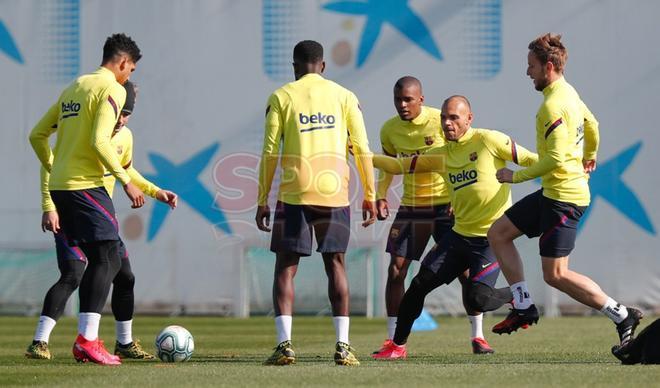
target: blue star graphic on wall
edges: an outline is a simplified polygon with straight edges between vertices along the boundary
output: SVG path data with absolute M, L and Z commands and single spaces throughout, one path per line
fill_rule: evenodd
M 181 164 L 176 165 L 157 153 L 147 154 L 157 172 L 153 175 L 144 176 L 159 186 L 173 191 L 178 194 L 180 199 L 191 207 L 208 221 L 228 234 L 232 233 L 231 229 L 222 210 L 215 202 L 214 196 L 209 192 L 199 180 L 199 175 L 207 166 L 213 156 L 219 148 L 220 143 L 214 143 Z M 157 202 L 153 207 L 152 214 L 148 230 L 147 241 L 151 241 L 156 235 L 169 213 L 169 207 L 163 203 Z
M 23 64 L 24 62 L 20 52 L 11 35 L 6 27 L 2 21 L 0 21 L 0 51 L 1 51 L 20 64 Z
M 592 203 L 583 216 L 580 224 L 580 228 L 585 224 L 595 203 L 601 199 L 605 200 L 624 216 L 648 233 L 652 235 L 657 235 L 654 226 L 649 218 L 647 213 L 634 191 L 623 181 L 622 176 L 634 159 L 642 146 L 642 142 L 638 142 L 620 153 L 613 158 L 598 165 L 597 169 L 591 176 L 589 185 L 591 191 Z
M 361 67 L 364 63 L 375 45 L 384 24 L 388 23 L 404 35 L 415 44 L 438 60 L 442 60 L 442 55 L 424 22 L 410 7 L 407 0 L 368 0 L 364 1 L 334 1 L 323 5 L 324 9 L 335 12 L 353 15 L 363 15 L 367 17 L 360 43 L 357 59 L 357 68 Z

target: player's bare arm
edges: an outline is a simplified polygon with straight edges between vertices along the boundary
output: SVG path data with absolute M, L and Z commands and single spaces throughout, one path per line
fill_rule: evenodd
M 178 199 L 178 195 L 171 191 L 162 189 L 155 193 L 155 198 L 159 201 L 168 205 L 171 209 L 175 209 L 177 207 Z
M 585 174 L 586 173 L 590 173 L 595 171 L 597 167 L 597 161 L 594 159 L 590 160 L 583 160 L 583 165 Z
M 261 205 L 257 207 L 255 219 L 256 224 L 259 230 L 266 232 L 271 232 L 271 228 L 269 227 L 270 223 L 270 209 L 268 205 Z
M 132 204 L 131 205 L 132 208 L 141 208 L 144 204 L 144 195 L 142 191 L 135 185 L 130 182 L 122 186 L 125 192 Z
M 367 200 L 363 200 L 362 207 L 362 217 L 364 222 L 362 224 L 363 227 L 368 227 L 376 222 L 376 216 L 377 212 L 376 207 L 376 202 Z
M 42 214 L 41 228 L 43 232 L 50 231 L 54 233 L 58 233 L 60 229 L 59 218 L 57 211 L 47 211 Z
M 377 214 L 377 219 L 380 220 L 384 220 L 388 218 L 390 213 L 387 199 L 383 198 L 382 199 L 378 199 L 376 202 Z
M 503 169 L 499 169 L 496 173 L 496 177 L 499 183 L 513 183 L 513 171 L 507 168 L 501 168 Z

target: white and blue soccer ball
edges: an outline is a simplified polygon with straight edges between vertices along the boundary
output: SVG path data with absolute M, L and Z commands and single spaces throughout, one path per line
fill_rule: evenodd
M 155 342 L 158 357 L 165 362 L 183 362 L 190 359 L 194 350 L 194 341 L 190 332 L 186 329 L 177 325 L 172 325 L 164 328 L 157 336 Z

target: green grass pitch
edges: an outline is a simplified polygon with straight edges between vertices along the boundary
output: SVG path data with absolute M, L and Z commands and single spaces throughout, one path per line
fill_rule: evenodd
M 0 317 L 0 386 L 32 386 L 36 385 L 77 387 L 204 386 L 258 387 L 273 386 L 299 387 L 318 386 L 352 387 L 357 386 L 389 386 L 406 388 L 420 386 L 435 386 L 535 387 L 544 386 L 573 387 L 627 386 L 632 387 L 660 387 L 660 366 L 622 366 L 610 353 L 610 347 L 617 341 L 613 325 L 604 317 L 569 317 L 539 320 L 540 325 L 509 335 L 500 336 L 486 332 L 487 338 L 497 353 L 483 356 L 472 355 L 469 343 L 469 322 L 464 318 L 436 317 L 440 327 L 434 331 L 413 333 L 408 344 L 409 359 L 399 361 L 374 361 L 368 355 L 384 340 L 385 320 L 354 317 L 351 322 L 351 341 L 362 364 L 357 368 L 338 367 L 333 364 L 334 331 L 330 317 L 294 317 L 293 341 L 297 355 L 297 364 L 284 367 L 262 366 L 261 362 L 270 354 L 275 341 L 273 319 L 264 317 L 238 319 L 207 317 L 135 317 L 134 322 L 134 337 L 141 339 L 146 349 L 153 350 L 153 339 L 165 325 L 176 324 L 186 327 L 194 336 L 196 348 L 192 361 L 180 364 L 166 364 L 159 361 L 126 361 L 119 368 L 75 363 L 71 354 L 71 347 L 76 331 L 74 318 L 62 318 L 51 337 L 51 350 L 55 358 L 50 361 L 25 359 L 23 353 L 32 336 L 37 317 Z M 100 332 L 110 351 L 114 348 L 114 323 L 111 315 L 104 315 Z M 485 317 L 483 329 L 487 330 L 502 317 Z M 639 329 L 651 323 L 655 317 L 646 317 Z

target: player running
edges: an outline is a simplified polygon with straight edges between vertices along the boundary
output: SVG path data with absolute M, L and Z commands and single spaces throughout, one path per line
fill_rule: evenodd
M 405 281 L 411 262 L 420 260 L 431 236 L 437 244 L 453 225 L 453 220 L 447 187 L 441 174 L 434 172 L 415 174 L 406 174 L 403 178 L 403 197 L 388 235 L 386 252 L 391 254 L 385 291 L 385 298 L 387 314 L 387 338 L 382 345 L 381 350 L 391 342 L 395 331 L 399 306 L 405 290 Z M 424 97 L 421 83 L 416 77 L 406 76 L 396 81 L 393 91 L 394 104 L 398 114 L 386 121 L 381 128 L 380 137 L 383 153 L 393 157 L 406 157 L 422 154 L 430 149 L 444 145 L 445 141 L 440 122 L 440 109 L 424 106 Z M 493 351 L 483 335 L 483 314 L 470 308 L 465 302 L 467 289 L 467 276 L 463 274 L 458 277 L 463 287 L 463 295 L 464 305 L 471 324 L 471 341 L 473 353 L 478 354 L 492 353 Z M 378 212 L 378 219 L 383 220 L 389 216 L 389 208 L 386 194 L 394 176 L 381 170 L 379 174 L 376 205 Z
M 562 76 L 567 57 L 566 49 L 560 40 L 561 36 L 548 33 L 537 38 L 529 44 L 527 75 L 532 79 L 536 90 L 542 92 L 544 99 L 536 115 L 536 135 L 539 160 L 528 168 L 514 172 L 504 167 L 497 172 L 497 180 L 504 183 L 518 183 L 541 177 L 542 188 L 519 201 L 491 226 L 488 237 L 506 279 L 514 296 L 513 308 L 507 318 L 493 327 L 495 333 L 510 333 L 525 325 L 530 325 L 538 321 L 539 315 L 525 281 L 522 261 L 513 241 L 524 234 L 531 238 L 540 236 L 539 245 L 544 281 L 581 303 L 599 310 L 615 323 L 621 345 L 630 340 L 642 316 L 641 311 L 621 305 L 604 293 L 593 280 L 568 268 L 569 256 L 575 245 L 578 223 L 590 203 L 589 173 L 596 169 L 596 157 L 599 141 L 598 122 L 580 98 L 577 92 Z
M 414 321 L 422 312 L 425 297 L 433 290 L 443 284 L 448 284 L 468 269 L 469 275 L 466 296 L 466 304 L 476 311 L 492 311 L 511 301 L 512 295 L 508 288 L 494 289 L 499 272 L 499 266 L 486 238 L 487 229 L 511 204 L 510 186 L 497 183 L 494 173 L 509 161 L 525 166 L 530 165 L 537 160 L 536 154 L 530 152 L 501 132 L 471 127 L 473 116 L 468 99 L 462 96 L 451 96 L 442 105 L 441 123 L 447 145 L 433 149 L 422 155 L 397 159 L 381 155 L 374 156 L 374 166 L 390 173 L 419 173 L 433 171 L 441 172 L 448 186 L 455 219 L 455 224 L 424 258 L 418 273 L 405 293 L 399 309 L 393 341 L 373 357 L 377 359 L 394 359 L 407 357 L 406 343 Z
M 145 197 L 122 166 L 110 141 L 113 130 L 125 101 L 126 93 L 122 86 L 129 78 L 141 56 L 138 46 L 131 38 L 123 34 L 114 34 L 107 39 L 103 48 L 103 59 L 100 67 L 92 73 L 80 76 L 62 92 L 58 100 L 46 113 L 30 133 L 30 142 L 44 169 L 50 173 L 49 190 L 58 213 L 62 229 L 67 233 L 67 239 L 72 245 L 80 248 L 89 261 L 79 286 L 80 307 L 78 333 L 73 348 L 74 358 L 79 361 L 91 361 L 105 365 L 121 365 L 119 357 L 109 354 L 98 337 L 98 329 L 103 308 L 112 282 L 120 267 L 118 226 L 112 201 L 104 187 L 104 175 L 106 171 L 113 175 L 122 185 L 134 208 L 142 207 Z M 48 139 L 54 132 L 58 133 L 54 153 L 50 147 Z
M 59 226 L 59 217 L 55 206 L 51 199 L 49 189 L 49 174 L 42 168 L 41 172 L 42 216 L 42 231 L 50 230 L 54 233 L 58 266 L 60 273 L 60 278 L 47 292 L 41 314 L 32 344 L 26 350 L 25 357 L 39 359 L 52 359 L 48 344 L 50 335 L 63 311 L 70 296 L 78 287 L 87 263 L 87 259 L 79 247 L 70 245 L 66 238 L 66 232 Z M 111 304 L 116 323 L 116 340 L 114 354 L 121 358 L 142 359 L 154 359 L 152 355 L 142 349 L 139 341 L 132 338 L 132 322 L 134 307 L 134 290 L 135 278 L 132 272 L 126 249 L 121 239 L 119 252 L 122 259 L 120 269 L 113 281 L 112 300 Z M 162 190 L 144 178 L 134 167 L 132 162 L 133 139 L 131 130 L 126 126 L 134 109 L 137 90 L 132 82 L 128 81 L 123 85 L 126 91 L 126 100 L 112 134 L 111 145 L 115 148 L 121 164 L 125 168 L 133 183 L 148 195 L 175 208 L 178 197 L 170 191 Z M 104 176 L 104 187 L 111 198 L 117 179 L 107 172 Z
M 353 366 L 360 365 L 349 344 L 349 291 L 345 268 L 345 256 L 350 234 L 348 143 L 350 138 L 357 167 L 364 189 L 363 212 L 364 226 L 372 225 L 376 219 L 373 166 L 362 115 L 356 96 L 348 90 L 320 76 L 325 68 L 322 46 L 318 42 L 306 40 L 298 43 L 293 50 L 293 67 L 296 80 L 276 90 L 269 98 L 266 110 L 265 136 L 259 175 L 258 205 L 255 220 L 259 230 L 269 232 L 270 212 L 268 197 L 282 146 L 281 157 L 282 175 L 274 221 L 271 248 L 276 255 L 273 291 L 273 297 L 278 344 L 266 365 L 284 365 L 295 363 L 295 355 L 291 343 L 291 334 L 294 293 L 294 279 L 301 256 L 311 256 L 313 231 L 318 243 L 318 250 L 322 255 L 328 280 L 328 291 L 336 334 L 334 360 L 336 364 Z

